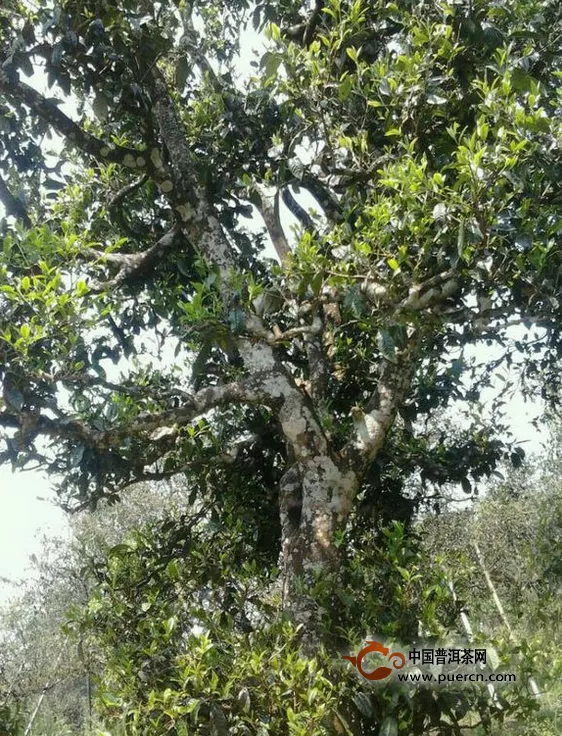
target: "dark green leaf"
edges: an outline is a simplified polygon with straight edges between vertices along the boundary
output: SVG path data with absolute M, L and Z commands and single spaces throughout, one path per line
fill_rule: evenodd
M 360 712 L 365 718 L 369 719 L 373 718 L 374 714 L 373 708 L 370 697 L 366 693 L 362 692 L 359 692 L 352 696 L 352 700 Z
M 31 77 L 34 72 L 33 66 L 30 59 L 27 54 L 23 53 L 19 53 L 14 55 L 14 61 L 27 77 Z
M 350 311 L 355 318 L 359 318 L 364 313 L 365 307 L 365 301 L 363 296 L 359 289 L 354 284 L 351 287 L 347 288 L 344 298 L 344 308 Z
M 62 43 L 58 43 L 51 49 L 51 55 L 50 59 L 52 67 L 58 67 L 61 65 L 64 49 Z
M 381 329 L 377 335 L 377 345 L 382 356 L 384 358 L 390 362 L 397 363 L 395 343 L 391 334 L 387 329 Z
M 240 309 L 234 309 L 229 312 L 228 317 L 228 321 L 230 329 L 233 334 L 239 334 L 243 332 L 245 327 L 245 317 L 244 312 Z
M 192 382 L 195 379 L 205 371 L 206 365 L 210 355 L 212 345 L 210 341 L 205 341 L 202 346 L 192 366 L 191 378 Z
M 75 468 L 79 466 L 82 460 L 84 455 L 85 447 L 83 444 L 77 444 L 73 449 L 70 455 L 70 460 L 69 464 L 70 468 Z
M 395 717 L 391 716 L 387 716 L 383 722 L 381 728 L 379 732 L 379 736 L 398 736 L 399 731 L 398 726 L 398 722 Z
M 9 381 L 5 379 L 3 387 L 3 398 L 8 408 L 13 411 L 21 411 L 25 403 L 25 397 L 21 391 Z
M 96 116 L 100 121 L 104 121 L 107 117 L 109 109 L 109 104 L 107 99 L 105 95 L 100 92 L 96 92 L 93 102 L 92 107 L 93 111 Z
M 176 62 L 175 73 L 175 84 L 177 89 L 181 92 L 184 88 L 188 78 L 191 69 L 192 63 L 188 56 L 183 56 Z

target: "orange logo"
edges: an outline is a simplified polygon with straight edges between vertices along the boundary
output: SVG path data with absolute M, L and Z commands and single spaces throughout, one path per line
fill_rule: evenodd
M 378 667 L 371 672 L 365 671 L 362 666 L 362 661 L 365 656 L 372 652 L 378 652 L 388 659 L 392 664 L 394 669 L 400 669 L 404 667 L 405 663 L 405 656 L 399 652 L 395 652 L 389 655 L 389 649 L 376 641 L 367 641 L 365 647 L 355 656 L 345 655 L 341 658 L 348 660 L 358 671 L 362 676 L 368 680 L 381 680 L 389 676 L 393 670 L 389 667 L 382 666 Z M 394 657 L 397 661 L 393 662 Z

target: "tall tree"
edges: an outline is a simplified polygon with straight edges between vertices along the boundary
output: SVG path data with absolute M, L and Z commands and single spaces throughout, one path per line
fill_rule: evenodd
M 250 5 L 243 0 L 210 3 L 78 0 L 31 4 L 10 0 L 1 8 L 0 196 L 7 214 L 0 268 L 0 373 L 3 387 L 1 460 L 19 467 L 41 465 L 58 477 L 68 505 L 89 505 L 135 481 L 185 474 L 194 489 L 192 503 L 242 516 L 273 563 L 279 555 L 288 605 L 294 617 L 314 630 L 314 610 L 304 591 L 316 576 L 338 569 L 339 532 L 361 504 L 384 514 L 381 498 L 398 505 L 406 479 L 416 473 L 422 483 L 460 482 L 467 493 L 507 449 L 497 436 L 501 421 L 451 433 L 431 430 L 432 422 L 456 398 L 475 402 L 500 364 L 517 371 L 526 389 L 556 395 L 561 342 L 559 290 L 561 259 L 560 4 L 546 0 L 508 0 L 502 3 L 333 0 L 310 7 L 287 1 Z M 246 23 L 267 35 L 268 46 L 250 79 L 241 80 L 237 64 Z M 503 348 L 494 366 L 467 358 L 465 346 L 493 342 Z M 298 243 L 292 249 L 278 215 L 287 206 L 299 223 Z M 511 325 L 535 326 L 530 335 L 513 341 Z M 263 217 L 263 233 L 251 234 L 246 217 Z M 262 257 L 268 235 L 278 261 Z M 317 212 L 305 208 L 302 191 L 314 197 Z

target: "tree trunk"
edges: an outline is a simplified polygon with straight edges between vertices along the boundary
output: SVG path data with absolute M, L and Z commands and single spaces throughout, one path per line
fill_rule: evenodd
M 283 476 L 280 488 L 280 508 L 282 532 L 282 564 L 284 597 L 288 611 L 295 622 L 305 627 L 305 640 L 314 640 L 319 628 L 318 610 L 307 592 L 314 581 L 330 574 L 338 568 L 339 554 L 334 542 L 336 530 L 343 527 L 356 489 L 356 477 L 354 473 L 340 470 L 329 456 L 325 455 L 295 462 Z

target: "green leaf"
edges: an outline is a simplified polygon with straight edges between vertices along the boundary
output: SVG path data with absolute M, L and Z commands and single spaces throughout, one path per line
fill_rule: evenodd
M 98 696 L 105 706 L 112 708 L 117 707 L 121 704 L 117 696 L 112 693 L 100 691 Z
M 267 51 L 262 57 L 260 61 L 260 67 L 265 73 L 264 85 L 269 81 L 273 80 L 276 75 L 282 60 L 282 56 L 279 54 Z
M 181 92 L 184 88 L 188 78 L 190 72 L 191 66 L 191 62 L 189 56 L 183 56 L 177 61 L 175 69 L 175 85 L 177 89 Z
M 108 555 L 117 557 L 128 556 L 132 552 L 132 548 L 130 545 L 123 543 L 112 546 L 108 551 Z
M 455 378 L 459 378 L 462 372 L 463 366 L 463 359 L 454 359 L 451 364 L 451 375 Z
M 245 317 L 244 312 L 240 309 L 234 309 L 229 312 L 228 317 L 228 321 L 230 329 L 233 334 L 239 334 L 243 332 L 245 327 Z
M 397 719 L 392 716 L 387 716 L 384 721 L 379 732 L 379 736 L 398 736 L 399 731 Z
M 210 341 L 205 341 L 202 346 L 192 366 L 191 377 L 192 381 L 202 374 L 206 367 L 207 362 L 209 358 L 211 351 L 212 345 Z
M 237 703 L 241 710 L 245 713 L 249 712 L 251 705 L 251 699 L 249 691 L 247 687 L 243 687 L 239 692 L 237 696 Z
M 87 284 L 86 283 L 83 279 L 80 279 L 76 284 L 76 292 L 77 296 L 81 297 L 88 293 L 89 289 Z
M 47 189 L 56 191 L 64 189 L 66 185 L 66 182 L 62 182 L 58 180 L 54 179 L 50 177 L 47 177 L 44 182 L 44 185 Z
M 211 733 L 213 733 L 217 736 L 227 736 L 229 732 L 227 719 L 221 706 L 217 703 L 212 703 L 211 708 L 210 722 L 211 724 Z
M 359 711 L 365 718 L 369 719 L 373 718 L 374 712 L 371 700 L 367 694 L 363 692 L 358 692 L 351 698 Z
M 8 284 L 7 284 L 0 286 L 0 291 L 11 299 L 14 300 L 18 297 L 18 293 L 14 287 Z
M 377 335 L 377 346 L 382 356 L 390 362 L 395 363 L 397 362 L 395 344 L 392 336 L 388 330 L 382 328 Z
M 465 226 L 464 221 L 460 221 L 459 224 L 457 243 L 457 250 L 459 257 L 463 257 L 464 250 L 465 244 Z
M 355 318 L 359 318 L 365 311 L 365 301 L 363 295 L 357 287 L 358 286 L 353 285 L 346 290 L 344 298 L 344 308 L 350 311 Z
M 301 160 L 297 157 L 292 157 L 288 162 L 288 167 L 294 177 L 301 182 L 305 172 L 304 166 Z
M 324 280 L 324 274 L 321 272 L 319 272 L 313 276 L 310 282 L 310 287 L 315 296 L 319 296 Z
M 433 218 L 437 221 L 442 221 L 446 219 L 448 210 L 447 206 L 444 202 L 440 202 L 434 206 L 432 213 Z
M 109 104 L 107 99 L 105 95 L 99 92 L 97 92 L 94 98 L 92 105 L 93 112 L 100 121 L 103 121 L 107 118 L 109 110 Z
M 33 76 L 34 72 L 33 66 L 30 59 L 27 54 L 23 53 L 19 53 L 14 55 L 14 61 L 27 77 Z
M 440 95 L 433 93 L 427 95 L 426 101 L 430 105 L 442 105 L 447 102 L 447 98 Z
M 277 42 L 281 40 L 281 34 L 279 26 L 272 22 L 268 26 L 266 30 L 266 35 L 272 40 Z
M 84 455 L 85 447 L 83 444 L 77 444 L 73 449 L 70 455 L 69 462 L 69 468 L 75 468 L 79 466 L 82 460 Z
M 52 48 L 51 53 L 50 62 L 53 67 L 58 67 L 61 65 L 64 49 L 62 43 L 58 43 Z
M 5 379 L 3 386 L 3 396 L 8 408 L 17 411 L 21 411 L 25 402 L 25 398 L 22 392 L 9 381 Z
M 177 616 L 173 615 L 163 622 L 163 626 L 164 630 L 166 636 L 169 637 L 177 625 L 178 621 Z
M 166 571 L 171 580 L 178 581 L 180 576 L 179 569 L 178 561 L 174 559 L 169 562 L 166 568 Z

